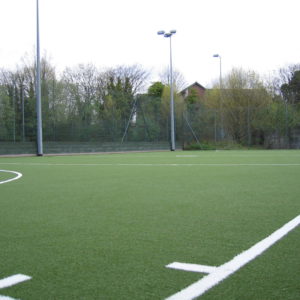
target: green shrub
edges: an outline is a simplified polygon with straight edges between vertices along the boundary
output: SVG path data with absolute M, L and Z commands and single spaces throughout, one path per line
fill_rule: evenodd
M 196 143 L 192 143 L 184 146 L 183 150 L 241 150 L 246 149 L 248 148 L 243 146 L 243 145 L 236 143 L 232 141 L 225 141 L 214 143 L 216 142 L 202 141 L 204 142 Z

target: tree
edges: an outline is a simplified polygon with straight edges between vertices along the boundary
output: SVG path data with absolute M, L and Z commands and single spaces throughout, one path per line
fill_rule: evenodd
M 73 68 L 66 68 L 63 73 L 62 80 L 64 84 L 66 91 L 68 94 L 69 106 L 70 112 L 73 112 L 74 117 L 78 116 L 84 125 L 88 125 L 92 123 L 93 110 L 93 106 L 97 95 L 97 76 L 98 74 L 96 69 L 92 64 L 85 65 L 81 64 Z
M 130 115 L 135 97 L 143 91 L 149 77 L 150 73 L 139 65 L 121 66 L 104 71 L 101 71 L 91 64 L 81 65 L 71 68 L 66 68 L 59 79 L 55 69 L 47 58 L 43 57 L 41 61 L 41 83 L 42 101 L 43 137 L 45 141 L 56 140 L 88 140 L 97 139 L 101 136 L 109 136 L 118 139 L 123 134 L 125 125 Z M 36 132 L 35 60 L 25 56 L 15 71 L 0 69 L 0 140 L 18 141 L 23 139 L 25 130 L 26 141 L 35 140 Z
M 183 75 L 180 71 L 176 70 L 173 70 L 173 78 L 174 90 L 178 92 L 180 91 L 187 85 Z M 159 74 L 161 82 L 165 85 L 170 85 L 170 72 L 169 68 L 166 68 Z
M 291 76 L 286 76 L 286 82 L 282 84 L 280 89 L 284 99 L 287 103 L 294 104 L 299 104 L 300 102 L 300 67 L 294 66 L 294 67 L 289 69 L 289 73 L 287 73 Z
M 191 89 L 189 92 L 188 96 L 185 98 L 185 102 L 189 105 L 194 105 L 198 102 L 200 102 L 200 98 L 198 94 L 195 89 Z
M 98 88 L 100 97 L 98 99 L 97 105 L 99 121 L 102 122 L 105 131 L 113 140 L 122 137 L 132 111 L 135 98 L 139 92 L 143 90 L 149 76 L 149 72 L 138 65 L 134 65 L 130 66 L 117 66 L 119 67 L 109 69 L 101 73 L 98 77 Z
M 133 96 L 142 91 L 145 86 L 150 75 L 149 71 L 145 70 L 142 66 L 136 64 L 134 65 L 124 65 L 113 68 L 106 71 L 106 80 L 115 85 L 119 84 L 121 84 L 123 89 L 126 93 L 131 93 Z
M 242 69 L 238 69 L 234 68 L 228 75 L 223 78 L 222 90 L 217 88 L 215 92 L 208 93 L 208 102 L 211 108 L 213 107 L 219 113 L 218 122 L 223 121 L 224 130 L 227 137 L 232 138 L 239 143 L 246 144 L 251 144 L 252 139 L 255 138 L 257 128 L 254 128 L 258 118 L 262 118 L 262 116 L 259 112 L 266 107 L 272 102 L 272 98 L 264 86 L 263 83 L 258 74 L 253 71 L 246 71 Z
M 14 134 L 10 131 L 13 129 L 13 120 L 14 116 L 13 113 L 13 108 L 10 104 L 10 100 L 6 90 L 3 86 L 0 86 L 0 141 L 4 141 L 11 140 L 13 135 Z
M 152 83 L 152 84 L 148 89 L 148 94 L 150 97 L 161 98 L 162 96 L 165 85 L 161 82 L 160 81 L 156 82 Z

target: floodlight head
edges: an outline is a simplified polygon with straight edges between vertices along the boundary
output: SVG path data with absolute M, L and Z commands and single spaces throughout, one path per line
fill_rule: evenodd
M 170 33 L 165 33 L 164 36 L 165 37 L 167 38 L 172 36 L 172 34 Z
M 165 31 L 158 31 L 157 34 L 160 35 L 164 35 L 165 33 Z
M 171 35 L 172 34 L 175 34 L 176 32 L 176 30 L 170 30 Z
M 213 57 L 220 57 L 220 55 L 218 54 L 214 54 Z

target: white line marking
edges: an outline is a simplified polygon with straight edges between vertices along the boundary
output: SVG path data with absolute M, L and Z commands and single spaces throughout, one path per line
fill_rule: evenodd
M 247 250 L 241 253 L 228 262 L 216 268 L 216 270 L 198 281 L 177 293 L 165 299 L 168 300 L 190 300 L 200 296 L 211 288 L 219 283 L 223 280 L 237 271 L 242 267 L 254 259 L 265 251 L 284 236 L 300 224 L 300 215 L 299 215 L 287 223 L 279 229 L 270 235 Z
M 0 294 L 0 300 L 17 300 L 19 299 L 12 298 L 8 296 L 1 296 Z
M 31 279 L 31 277 L 26 275 L 21 274 L 17 274 L 0 280 L 0 289 L 6 288 L 17 284 Z M 0 300 L 16 300 L 18 299 L 10 298 L 12 297 L 0 295 Z
M 192 264 L 175 262 L 165 266 L 168 268 L 170 268 L 180 270 L 195 272 L 204 273 L 209 273 L 207 274 L 214 272 L 217 268 L 218 267 L 195 264 Z
M 0 181 L 0 184 L 2 184 L 10 182 L 18 179 L 22 177 L 22 174 L 18 172 L 14 171 L 6 170 L 0 170 L 0 172 L 5 172 L 14 174 L 18 175 L 15 177 L 4 181 Z
M 100 163 L 96 164 L 88 163 L 84 164 L 68 163 L 70 164 L 64 163 L 0 163 L 0 165 L 13 165 L 36 166 L 160 166 L 214 166 L 218 167 L 247 166 L 300 166 L 300 163 L 281 163 L 283 164 L 277 163 L 242 163 L 229 163 L 225 164 L 207 163 L 190 164 L 166 163 L 156 163 L 150 164 L 152 163 Z
M 17 284 L 31 279 L 31 277 L 26 275 L 21 274 L 17 274 L 0 280 L 0 289 L 1 289 L 12 286 Z
M 180 158 L 185 157 L 183 158 L 187 157 L 191 157 L 195 158 L 196 157 L 200 157 L 197 155 L 176 155 L 176 157 Z

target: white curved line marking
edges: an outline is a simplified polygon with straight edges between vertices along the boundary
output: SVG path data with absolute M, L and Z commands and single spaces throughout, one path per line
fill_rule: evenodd
M 4 181 L 0 181 L 0 184 L 2 184 L 10 182 L 18 179 L 22 177 L 22 174 L 19 172 L 7 170 L 0 170 L 0 172 L 12 173 L 13 174 L 18 175 L 15 177 Z

